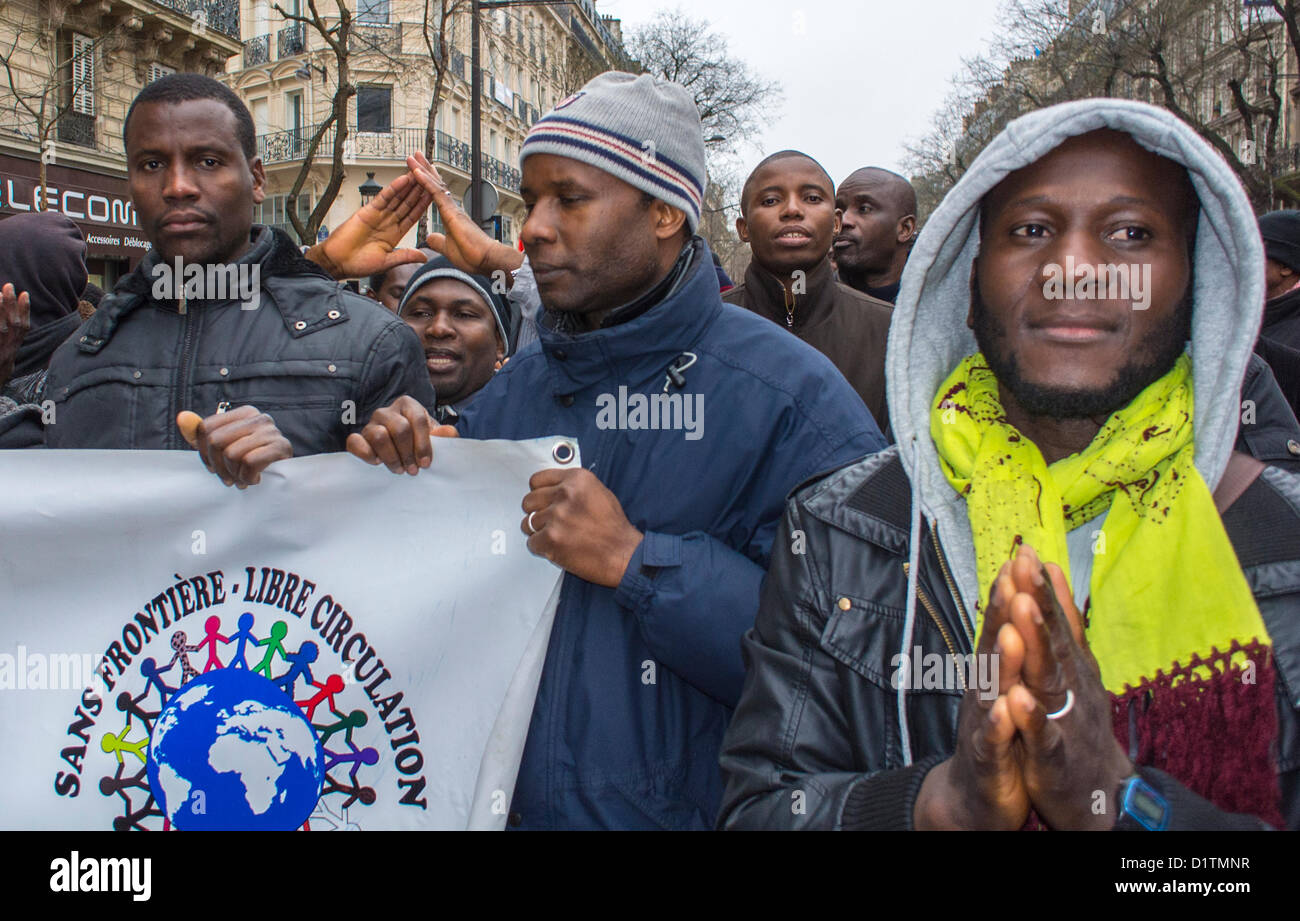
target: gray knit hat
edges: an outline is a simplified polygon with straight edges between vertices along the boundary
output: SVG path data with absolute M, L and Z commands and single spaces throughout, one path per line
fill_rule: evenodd
M 707 172 L 702 127 L 692 96 L 683 86 L 648 74 L 637 75 L 621 72 L 606 72 L 596 77 L 536 122 L 521 148 L 520 163 L 533 153 L 555 154 L 595 166 L 685 212 L 692 234 L 698 227 Z

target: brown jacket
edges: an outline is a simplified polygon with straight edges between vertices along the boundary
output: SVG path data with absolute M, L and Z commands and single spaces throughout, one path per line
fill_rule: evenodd
M 785 289 L 778 278 L 751 261 L 742 283 L 722 294 L 722 299 L 769 318 L 827 356 L 862 398 L 884 433 L 888 425 L 888 412 L 885 394 L 885 354 L 893 306 L 834 280 L 829 259 L 824 259 L 807 276 L 804 293 L 794 295 L 793 314 L 787 311 Z

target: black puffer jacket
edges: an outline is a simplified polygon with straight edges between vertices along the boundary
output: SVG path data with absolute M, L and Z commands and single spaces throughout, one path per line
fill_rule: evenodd
M 799 490 L 788 504 L 754 628 L 743 641 L 747 675 L 742 697 L 725 739 L 721 762 L 727 782 L 719 824 L 726 828 L 911 829 L 915 799 L 926 772 L 953 752 L 961 691 L 954 689 L 915 690 L 906 697 L 913 765 L 904 766 L 893 674 L 894 658 L 903 644 L 912 491 L 895 447 L 840 470 Z M 1292 703 L 1300 700 L 1300 475 L 1270 465 L 1222 516 L 1273 643 L 1278 713 L 1277 753 L 1283 817 L 1289 828 L 1300 826 L 1300 717 Z M 920 602 L 911 642 L 925 654 L 966 655 L 973 652 L 941 553 L 942 538 L 923 525 L 918 584 Z M 1141 771 L 1170 801 L 1173 828 L 1247 828 L 1261 825 L 1254 817 L 1225 814 L 1158 771 Z
M 297 456 L 342 451 L 348 434 L 361 430 L 374 410 L 407 393 L 432 410 L 436 402 L 419 342 L 410 327 L 372 300 L 350 293 L 301 255 L 285 233 L 255 225 L 252 250 L 239 262 L 259 265 L 261 293 L 257 309 L 243 309 L 240 300 L 189 302 L 183 315 L 174 301 L 154 299 L 152 270 L 159 256 L 154 250 L 101 303 L 95 314 L 57 350 L 51 362 L 44 395 L 55 402 L 54 422 L 46 426 L 46 445 L 53 448 L 182 449 L 186 446 L 174 422 L 177 412 L 188 409 L 205 416 L 224 408 L 252 405 L 270 414 Z

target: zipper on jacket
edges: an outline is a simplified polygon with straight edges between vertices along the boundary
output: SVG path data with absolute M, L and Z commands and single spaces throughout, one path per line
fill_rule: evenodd
M 189 392 L 189 379 L 191 368 L 194 341 L 193 322 L 194 318 L 186 308 L 186 300 L 183 292 L 178 302 L 178 309 L 185 325 L 184 341 L 181 360 L 177 370 L 176 384 L 173 389 L 174 401 L 171 417 L 174 421 L 179 412 L 188 407 L 178 405 Z M 179 429 L 173 424 L 169 429 L 169 443 L 178 448 L 188 446 L 178 443 Z
M 975 629 L 954 582 L 937 536 L 937 526 L 931 528 L 931 535 L 936 553 L 945 582 L 957 606 L 962 623 L 968 634 L 972 650 L 976 644 Z
M 939 630 L 953 660 L 957 661 L 959 657 L 950 633 L 945 626 L 939 613 L 931 600 L 920 585 L 918 579 L 917 590 L 917 596 Z M 967 690 L 961 669 L 956 669 L 955 671 L 963 693 Z M 904 562 L 903 567 L 905 579 L 909 573 L 909 562 Z

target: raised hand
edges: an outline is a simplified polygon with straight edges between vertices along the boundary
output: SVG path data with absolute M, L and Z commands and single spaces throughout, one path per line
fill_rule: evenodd
M 380 273 L 402 264 L 424 262 L 427 256 L 416 249 L 398 248 L 401 240 L 431 204 L 432 198 L 408 172 L 400 176 L 390 184 L 372 201 L 364 205 L 323 241 L 310 248 L 304 255 L 338 279 L 359 278 Z
M 431 233 L 426 240 L 429 247 L 447 257 L 455 266 L 469 273 L 491 276 L 495 271 L 511 272 L 523 265 L 523 255 L 513 248 L 495 240 L 482 230 L 454 200 L 437 170 L 421 152 L 407 157 L 407 163 L 412 175 L 437 208 L 446 233 Z
M 13 285 L 6 283 L 0 290 L 0 387 L 9 381 L 12 375 L 18 350 L 30 327 L 30 309 L 29 296 L 26 292 L 16 293 Z

